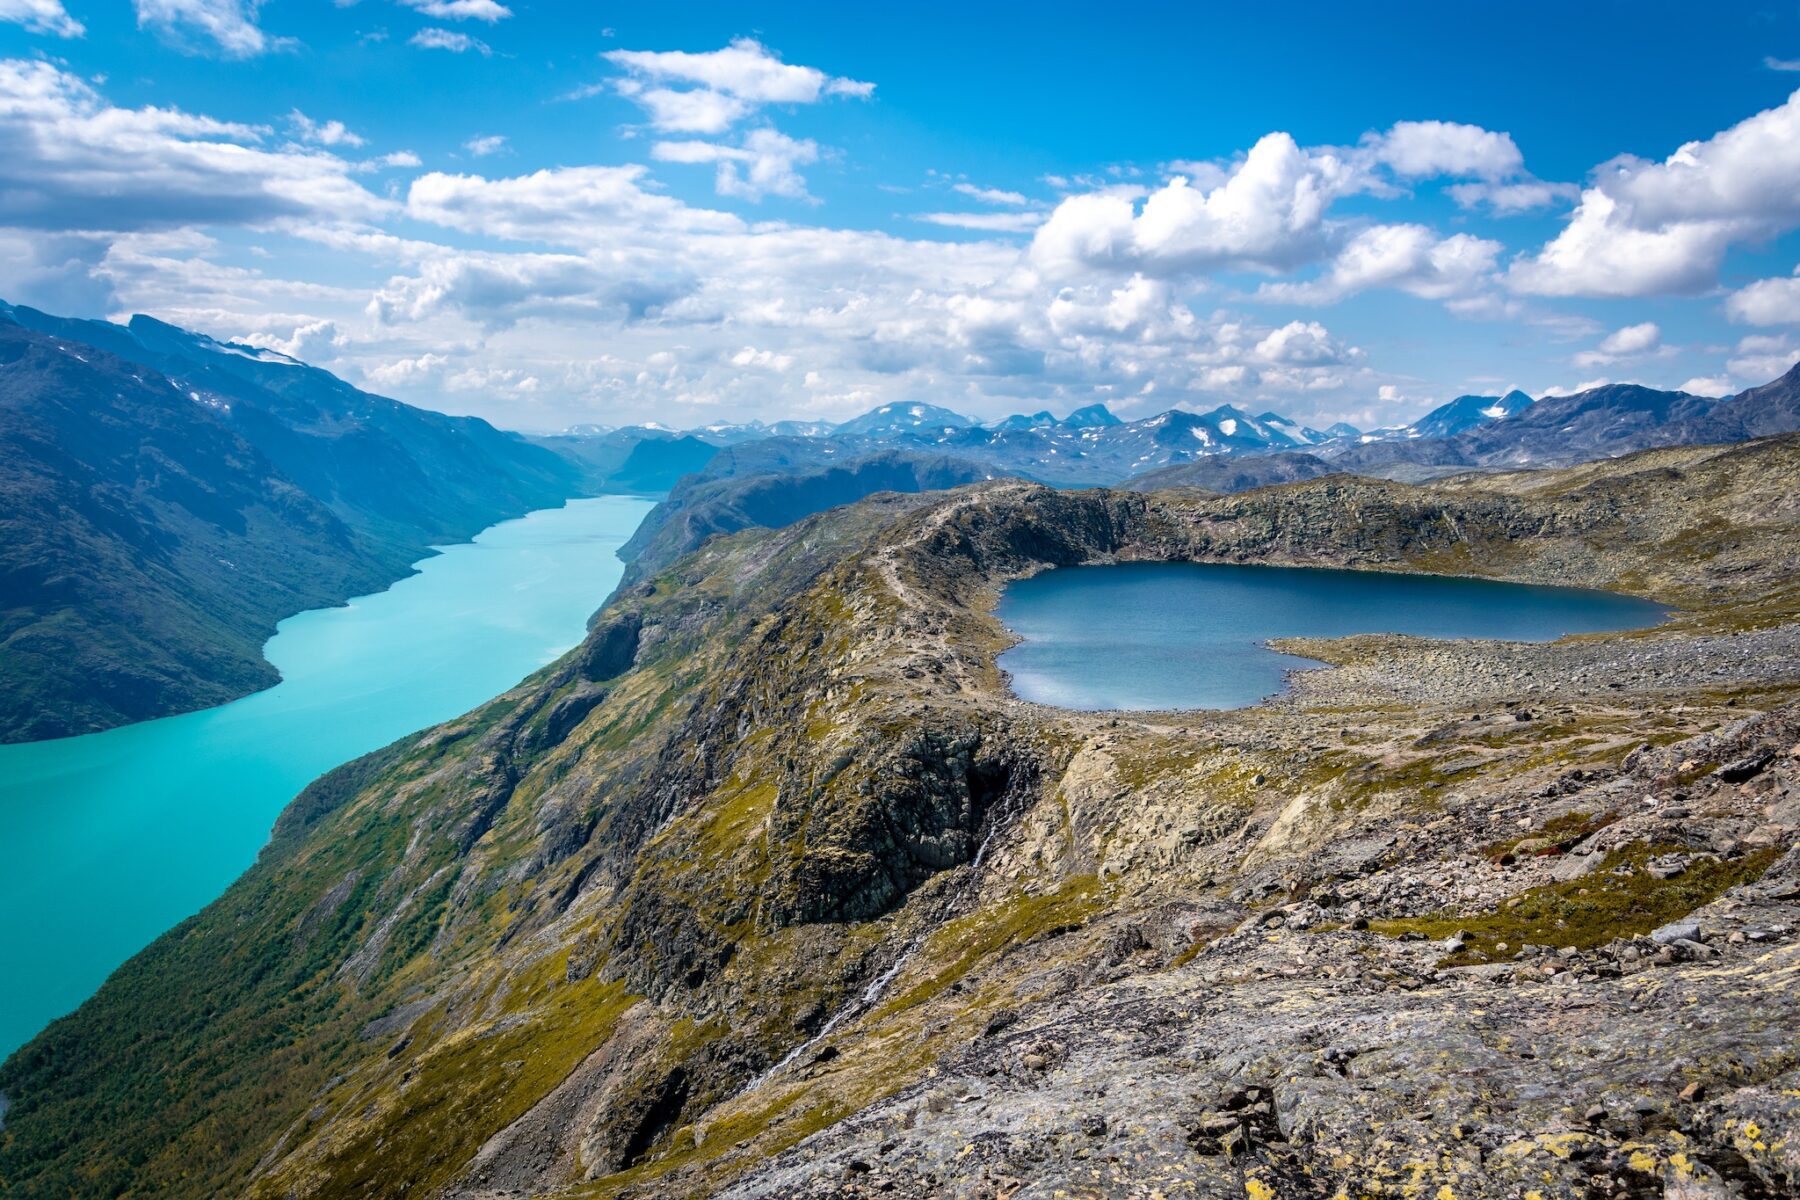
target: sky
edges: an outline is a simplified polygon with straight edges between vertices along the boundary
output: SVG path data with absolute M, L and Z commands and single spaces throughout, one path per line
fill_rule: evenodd
M 849 417 L 890 400 L 935 402 L 981 418 L 1104 402 L 1124 418 L 1228 403 L 1323 424 L 1396 425 L 1460 394 L 1522 389 L 1537 397 L 1617 381 L 1721 395 L 1777 377 L 1800 355 L 1800 4 L 1071 4 L 566 4 L 495 0 L 0 0 L 0 298 L 73 315 L 122 318 L 136 312 L 308 360 L 372 391 L 513 428 Z

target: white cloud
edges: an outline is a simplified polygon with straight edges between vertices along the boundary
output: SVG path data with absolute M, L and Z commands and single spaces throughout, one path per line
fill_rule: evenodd
M 728 214 L 692 208 L 673 199 L 643 189 L 646 167 L 632 165 L 617 167 L 587 167 L 537 171 L 529 175 L 500 179 L 432 172 L 413 180 L 406 198 L 406 213 L 415 219 L 482 236 L 580 246 L 594 245 L 647 226 L 670 232 L 727 232 L 741 228 L 741 221 Z
M 1015 191 L 980 187 L 966 182 L 958 182 L 953 185 L 953 190 L 984 203 L 999 206 L 1025 207 L 1029 202 L 1024 195 Z
M 930 212 L 915 215 L 916 220 L 944 227 L 990 232 L 1015 233 L 1031 232 L 1046 220 L 1045 214 L 1034 212 L 1003 213 L 997 212 L 964 213 L 958 212 Z
M 601 56 L 627 73 L 613 85 L 618 92 L 645 110 L 652 128 L 663 133 L 721 134 L 762 106 L 776 104 L 814 104 L 830 96 L 868 97 L 875 85 L 830 75 L 816 68 L 786 63 L 758 41 L 741 37 L 720 50 L 705 52 L 615 50 Z M 773 186 L 758 187 L 721 168 L 720 176 L 723 194 L 759 194 L 778 190 Z M 778 169 L 769 179 L 782 178 L 782 186 L 793 186 Z M 599 87 L 579 89 L 575 96 L 594 94 Z
M 1689 142 L 1660 163 L 1625 155 L 1599 167 L 1566 228 L 1536 255 L 1518 260 L 1509 273 L 1514 288 L 1535 294 L 1633 297 L 1698 292 L 1714 284 L 1724 252 L 1735 243 L 1772 236 L 1800 224 L 1800 91 L 1782 105 L 1756 115 L 1704 141 Z
M 1569 387 L 1557 386 L 1548 387 L 1541 392 L 1540 398 L 1555 397 L 1572 395 L 1610 385 L 1612 381 L 1604 376 L 1586 380 Z
M 1643 322 L 1618 329 L 1603 338 L 1597 349 L 1576 354 L 1572 361 L 1578 367 L 1585 369 L 1609 365 L 1624 359 L 1637 358 L 1660 351 L 1661 330 L 1654 322 Z
M 1259 140 L 1239 164 L 1211 189 L 1191 185 L 1189 179 L 1179 175 L 1144 199 L 1140 212 L 1129 189 L 1075 195 L 1061 202 L 1033 239 L 1032 262 L 1055 276 L 1093 269 L 1140 271 L 1151 274 L 1195 273 L 1228 266 L 1278 272 L 1316 258 L 1327 246 L 1323 220 L 1334 198 L 1358 186 L 1356 168 L 1335 153 L 1303 151 L 1286 133 L 1272 133 Z
M 751 129 L 738 147 L 699 141 L 659 142 L 652 147 L 652 156 L 660 161 L 689 164 L 716 163 L 715 190 L 721 195 L 757 201 L 770 194 L 799 199 L 808 199 L 805 181 L 795 167 L 816 162 L 820 155 L 816 142 L 790 138 L 771 128 Z
M 261 0 L 134 0 L 138 27 L 157 30 L 183 48 L 193 48 L 196 35 L 210 43 L 227 57 L 240 58 L 250 57 L 292 44 L 288 39 L 270 38 L 256 22 Z
M 158 229 L 194 223 L 256 225 L 288 217 L 315 217 L 338 221 L 370 220 L 393 208 L 350 179 L 353 165 L 328 152 L 291 147 L 273 150 L 260 147 L 269 130 L 161 108 L 124 109 L 111 106 L 87 83 L 44 62 L 0 61 L 0 224 L 61 231 Z
M 1800 59 L 1779 59 L 1771 55 L 1764 58 L 1763 64 L 1768 69 L 1780 72 L 1800 72 Z
M 1726 363 L 1730 374 L 1752 385 L 1759 385 L 1785 374 L 1800 358 L 1800 344 L 1785 335 L 1749 335 L 1739 341 L 1735 355 Z
M 1507 216 L 1576 201 L 1582 190 L 1576 185 L 1533 180 L 1512 182 L 1474 182 L 1451 185 L 1446 191 L 1461 208 L 1468 210 L 1487 208 L 1497 215 Z
M 1646 354 L 1655 349 L 1660 341 L 1661 331 L 1654 322 L 1644 322 L 1618 329 L 1602 340 L 1599 347 L 1602 353 L 1619 356 Z
M 788 370 L 793 364 L 795 360 L 792 355 L 746 346 L 731 356 L 730 361 L 733 365 L 741 367 L 755 367 L 782 372 Z
M 349 130 L 341 121 L 335 120 L 316 122 L 297 108 L 289 113 L 289 122 L 299 140 L 325 146 L 340 146 L 360 147 L 365 145 L 365 139 Z
M 504 135 L 478 135 L 465 142 L 463 147 L 474 157 L 485 157 L 506 150 L 508 140 Z
M 1738 389 L 1723 375 L 1710 377 L 1694 377 L 1681 384 L 1677 390 L 1705 397 L 1717 398 L 1734 394 Z
M 423 164 L 419 154 L 409 150 L 393 151 L 370 159 L 363 160 L 353 165 L 353 169 L 362 172 L 408 168 L 417 168 Z
M 365 378 L 378 387 L 397 388 L 404 389 L 438 377 L 450 361 L 446 356 L 434 353 L 427 353 L 412 357 L 398 359 L 368 367 L 363 372 Z
M 85 28 L 80 22 L 71 17 L 60 0 L 0 0 L 0 22 L 19 24 L 32 32 L 52 35 L 65 38 L 76 38 L 85 35 Z
M 406 6 L 434 19 L 447 20 L 464 20 L 471 19 L 494 23 L 513 15 L 512 10 L 494 0 L 400 0 Z
M 1300 366 L 1320 366 L 1341 364 L 1361 356 L 1361 352 L 1353 347 L 1345 347 L 1334 339 L 1323 325 L 1315 321 L 1304 322 L 1296 320 L 1270 332 L 1255 345 L 1255 356 L 1271 363 Z
M 335 321 L 322 319 L 298 324 L 285 336 L 265 331 L 254 331 L 243 336 L 240 340 L 246 344 L 263 347 L 314 364 L 329 363 L 337 357 L 339 352 L 347 343 L 347 339 Z
M 1523 157 L 1509 135 L 1466 124 L 1440 121 L 1410 121 L 1398 123 L 1384 134 L 1365 138 L 1364 145 L 1378 161 L 1392 168 L 1399 176 L 1410 178 L 1449 176 L 1498 180 L 1522 171 Z
M 1146 415 L 1178 398 L 1209 394 L 1319 422 L 1371 406 L 1419 405 L 1428 390 L 1370 365 L 1371 356 L 1311 317 L 1269 319 L 1256 302 L 1321 303 L 1372 288 L 1394 289 L 1518 322 L 1567 317 L 1493 291 L 1499 245 L 1484 238 L 1369 215 L 1431 170 L 1495 189 L 1531 182 L 1505 152 L 1511 140 L 1479 130 L 1389 130 L 1346 148 L 1304 148 L 1276 133 L 1233 161 L 1192 164 L 1184 182 L 1122 183 L 1104 173 L 1063 183 L 1088 190 L 1040 212 L 1025 195 L 935 175 L 933 186 L 976 211 L 895 215 L 914 237 L 745 218 L 675 199 L 657 184 L 689 163 L 713 168 L 722 195 L 806 197 L 804 172 L 825 150 L 764 126 L 770 85 L 709 80 L 632 71 L 625 83 L 644 92 L 702 98 L 686 115 L 669 107 L 656 120 L 721 126 L 719 133 L 634 141 L 646 165 L 577 166 L 497 177 L 436 171 L 393 181 L 398 201 L 364 192 L 355 173 L 418 160 L 405 153 L 345 162 L 353 131 L 295 115 L 295 136 L 166 110 L 117 111 L 82 82 L 36 63 L 0 75 L 0 144 L 27 153 L 0 156 L 0 294 L 15 294 L 15 279 L 42 296 L 103 281 L 117 293 L 101 310 L 133 309 L 332 364 L 332 369 L 432 405 L 449 398 L 510 425 L 653 418 L 677 425 L 751 413 L 831 415 L 924 394 L 980 415 L 1104 400 L 1126 415 Z M 329 287 L 232 263 L 316 262 L 321 255 L 283 240 L 301 237 L 340 256 Z M 230 224 L 256 226 L 273 260 L 247 259 L 240 240 L 197 233 Z M 51 241 L 39 228 L 64 229 L 72 212 L 107 235 Z M 1248 299 L 1242 282 L 1207 276 L 1242 269 L 1278 275 Z M 1781 350 L 1743 346 L 1733 360 L 1748 363 Z M 1347 196 L 1377 198 L 1346 215 Z M 473 137 L 462 149 L 477 156 L 490 142 Z M 36 217 L 24 205 L 49 189 Z
M 707 89 L 679 90 L 661 87 L 645 87 L 636 80 L 619 80 L 617 90 L 647 110 L 653 128 L 665 132 L 716 134 L 724 132 L 754 109 L 750 103 L 735 96 Z
M 485 57 L 491 56 L 493 50 L 486 43 L 465 33 L 434 27 L 428 27 L 417 32 L 409 40 L 408 44 L 423 49 L 440 49 L 459 54 L 473 51 Z
M 1441 239 L 1434 230 L 1418 224 L 1376 225 L 1358 232 L 1341 248 L 1323 277 L 1311 282 L 1266 284 L 1257 291 L 1258 299 L 1294 303 L 1330 303 L 1371 288 L 1392 288 L 1425 298 L 1441 300 L 1468 293 L 1491 278 L 1501 244 L 1461 233 Z
M 1800 268 L 1796 268 L 1795 274 L 1785 278 L 1778 277 L 1756 281 L 1732 293 L 1726 300 L 1726 311 L 1733 319 L 1755 325 L 1800 324 Z
M 830 76 L 815 68 L 785 63 L 756 40 L 740 37 L 721 50 L 700 53 L 617 50 L 605 52 L 602 57 L 641 78 L 699 86 L 755 104 L 812 104 L 826 95 L 866 97 L 874 90 L 874 84 Z

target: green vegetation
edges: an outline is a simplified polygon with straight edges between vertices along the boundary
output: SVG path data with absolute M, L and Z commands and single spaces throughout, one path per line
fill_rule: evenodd
M 1444 967 L 1505 960 L 1526 944 L 1587 949 L 1618 939 L 1643 935 L 1712 901 L 1729 888 L 1759 879 L 1780 852 L 1767 848 L 1730 861 L 1701 855 L 1670 880 L 1658 878 L 1645 868 L 1652 857 L 1685 849 L 1678 846 L 1654 846 L 1639 842 L 1610 853 L 1599 869 L 1577 880 L 1557 882 L 1526 890 L 1493 911 L 1371 922 L 1370 929 L 1392 937 L 1409 932 L 1440 940 L 1460 931 L 1467 932 L 1466 949 L 1443 960 Z
M 622 1015 L 636 1002 L 619 984 L 588 981 L 551 987 L 542 1002 L 519 1013 L 506 1012 L 489 1026 L 460 1029 L 417 1053 L 400 1057 L 376 1079 L 343 1087 L 321 1106 L 340 1112 L 360 1110 L 347 1138 L 331 1138 L 317 1166 L 328 1172 L 338 1195 L 394 1195 L 403 1183 L 407 1192 L 423 1196 L 449 1180 L 496 1130 L 503 1129 L 559 1084 L 582 1059 L 605 1042 Z M 277 1181 L 267 1194 L 283 1195 L 287 1187 Z M 553 964 L 560 973 L 563 955 Z

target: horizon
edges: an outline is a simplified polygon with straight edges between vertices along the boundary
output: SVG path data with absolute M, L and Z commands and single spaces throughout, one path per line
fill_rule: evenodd
M 1128 422 L 1172 409 L 1273 411 L 1307 425 L 1401 426 L 1462 395 L 1561 395 L 1612 382 L 1723 396 L 1778 378 L 1800 355 L 1800 14 L 1732 10 L 1699 25 L 1677 4 L 1562 14 L 1566 35 L 1543 40 L 1541 4 L 1498 17 L 1409 6 L 1372 15 L 1311 9 L 1316 36 L 1295 40 L 1264 14 L 1145 11 L 1092 22 L 1078 5 L 1055 6 L 1041 22 L 958 12 L 959 38 L 934 38 L 935 13 L 616 9 L 603 20 L 552 6 L 480 0 L 371 0 L 312 9 L 237 0 L 138 0 L 130 10 L 37 0 L 0 14 L 0 132 L 13 152 L 0 168 L 0 296 L 52 312 L 116 320 L 133 312 L 302 359 L 371 392 L 519 430 L 847 419 L 889 403 L 932 403 L 984 421 L 1101 403 Z M 1663 77 L 1706 78 L 1705 92 L 1645 85 Z M 458 107 L 408 103 L 454 93 Z M 1519 86 L 1527 71 L 1559 87 Z

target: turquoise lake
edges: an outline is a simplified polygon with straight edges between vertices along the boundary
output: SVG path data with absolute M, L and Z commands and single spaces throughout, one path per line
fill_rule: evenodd
M 277 687 L 220 707 L 75 738 L 0 747 L 0 1058 L 90 995 L 114 968 L 162 932 L 216 898 L 254 859 L 281 808 L 308 782 L 338 764 L 482 704 L 579 642 L 591 615 L 622 575 L 616 552 L 652 506 L 639 498 L 602 496 L 503 523 L 419 563 L 419 573 L 344 607 L 306 612 L 283 621 L 264 653 L 283 675 Z
M 1524 585 L 1463 578 L 1328 569 L 1214 564 L 1127 563 L 1051 570 L 1007 585 L 996 614 L 1022 641 L 999 658 L 1018 695 L 1030 701 L 1082 710 L 1220 709 L 1243 706 L 1281 691 L 1286 673 L 1320 664 L 1263 647 L 1264 640 L 1283 637 L 1394 633 L 1429 637 L 1546 641 L 1570 634 L 1643 628 L 1665 620 L 1668 609 L 1648 600 L 1592 590 Z

